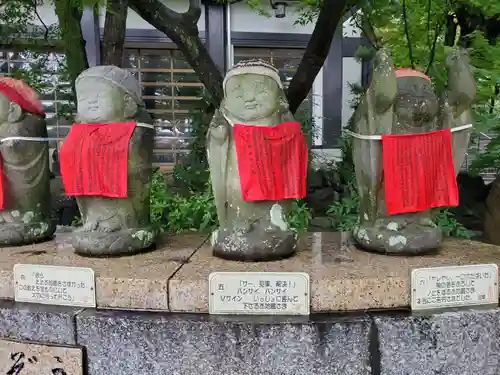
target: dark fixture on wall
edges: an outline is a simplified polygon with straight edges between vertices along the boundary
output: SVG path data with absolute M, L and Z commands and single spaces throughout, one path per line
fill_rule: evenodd
M 276 18 L 284 18 L 286 15 L 286 9 L 287 5 L 288 5 L 286 1 L 274 0 L 270 0 L 271 7 L 273 8 L 274 12 Z

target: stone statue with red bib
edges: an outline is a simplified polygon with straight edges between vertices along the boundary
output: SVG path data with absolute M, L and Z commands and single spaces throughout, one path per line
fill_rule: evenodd
M 72 245 L 78 254 L 90 256 L 111 256 L 132 254 L 149 248 L 154 244 L 155 234 L 150 221 L 150 196 L 154 139 L 154 129 L 141 97 L 141 87 L 131 72 L 114 66 L 96 66 L 83 71 L 75 82 L 77 101 L 77 122 L 72 127 L 60 151 L 60 164 L 63 183 L 67 195 L 76 197 L 83 221 L 82 226 L 72 233 Z
M 466 51 L 457 49 L 447 57 L 448 79 L 447 91 L 437 94 L 432 81 L 426 74 L 415 69 L 395 69 L 388 53 L 382 50 L 375 55 L 372 81 L 363 99 L 352 118 L 352 129 L 346 132 L 352 136 L 353 146 L 353 156 L 360 202 L 359 226 L 354 232 L 354 238 L 361 247 L 368 250 L 391 254 L 420 254 L 439 248 L 443 238 L 443 233 L 432 220 L 438 208 L 459 205 L 456 176 L 465 158 L 473 123 L 470 107 L 476 94 L 476 84 Z
M 210 126 L 207 137 L 207 152 L 219 226 L 212 234 L 213 255 L 226 259 L 244 261 L 264 261 L 280 259 L 292 255 L 297 249 L 297 236 L 289 227 L 286 216 L 290 211 L 293 200 L 305 197 L 308 160 L 307 145 L 299 123 L 295 121 L 290 112 L 278 71 L 270 64 L 261 60 L 240 61 L 227 74 L 224 80 L 224 98 Z
M 51 202 L 49 156 L 49 148 L 44 110 L 38 94 L 35 90 L 23 81 L 8 77 L 0 77 L 0 245 L 22 245 L 51 239 L 56 228 L 56 224 L 51 215 Z

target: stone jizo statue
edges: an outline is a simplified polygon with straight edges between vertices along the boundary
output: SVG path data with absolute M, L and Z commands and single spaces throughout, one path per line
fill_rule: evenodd
M 51 239 L 56 226 L 51 217 L 51 203 L 49 157 L 49 148 L 47 140 L 47 131 L 43 107 L 35 90 L 21 80 L 5 77 L 0 77 L 0 147 L 0 245 L 21 245 Z
M 419 254 L 438 248 L 442 241 L 442 232 L 432 221 L 438 207 L 458 205 L 458 191 L 456 185 L 456 176 L 464 160 L 469 141 L 473 121 L 470 108 L 476 92 L 475 80 L 465 51 L 454 52 L 447 58 L 448 76 L 448 92 L 438 98 L 428 77 L 419 71 L 408 69 L 394 69 L 390 56 L 384 51 L 379 51 L 375 57 L 372 82 L 352 119 L 353 152 L 360 203 L 359 227 L 354 231 L 354 237 L 362 248 L 378 252 L 393 254 Z
M 224 81 L 225 97 L 210 126 L 207 138 L 207 152 L 217 212 L 219 227 L 212 235 L 213 255 L 226 259 L 245 261 L 261 261 L 277 259 L 292 255 L 296 250 L 296 235 L 288 226 L 286 216 L 290 211 L 293 198 L 302 198 L 306 195 L 307 147 L 299 123 L 295 122 L 289 110 L 278 71 L 271 65 L 259 59 L 239 62 L 227 74 Z
M 145 122 L 151 122 L 144 108 L 140 85 L 130 72 L 114 66 L 97 66 L 82 72 L 75 82 L 77 98 L 77 122 L 73 126 L 60 151 L 61 171 L 66 194 L 75 196 L 82 216 L 83 226 L 73 233 L 72 244 L 78 254 L 93 256 L 109 256 L 135 253 L 151 247 L 154 243 L 155 233 L 150 222 L 150 190 L 151 186 L 154 133 L 154 127 Z

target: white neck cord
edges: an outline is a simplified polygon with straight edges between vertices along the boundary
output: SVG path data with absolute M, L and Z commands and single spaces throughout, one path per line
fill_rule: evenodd
M 342 131 L 355 138 L 365 140 L 380 140 L 382 139 L 382 135 L 365 135 L 356 133 L 346 129 Z M 467 129 L 472 128 L 473 124 L 466 124 L 468 125 L 457 126 L 459 127 L 450 128 L 451 132 L 455 132 Z M 388 134 L 386 135 L 390 135 L 392 134 Z

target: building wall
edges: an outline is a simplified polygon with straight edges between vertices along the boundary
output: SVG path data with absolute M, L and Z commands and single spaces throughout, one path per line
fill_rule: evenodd
M 43 5 L 41 5 L 37 6 L 37 11 L 43 21 L 44 24 L 49 25 L 58 24 L 58 19 L 55 13 L 55 10 L 50 0 L 44 0 L 44 1 Z M 37 18 L 32 21 L 34 25 L 42 25 L 42 22 L 38 19 Z
M 295 24 L 297 14 L 292 7 L 287 7 L 287 16 L 281 19 L 275 18 L 268 0 L 261 4 L 270 16 L 262 16 L 243 3 L 231 4 L 229 15 L 221 5 L 203 7 L 198 26 L 202 38 L 222 69 L 228 69 L 235 59 L 246 50 L 252 50 L 257 54 L 264 50 L 273 55 L 289 55 L 290 61 L 279 63 L 286 68 L 292 66 L 296 68 L 314 27 L 312 23 L 304 26 Z M 363 65 L 353 57 L 356 43 L 359 43 L 361 33 L 351 19 L 347 19 L 333 41 L 328 58 L 316 78 L 307 103 L 310 107 L 315 122 L 316 132 L 314 139 L 314 147 L 323 149 L 323 153 L 331 155 L 343 127 L 347 124 L 352 112 L 350 105 L 353 99 L 348 83 L 362 83 Z M 139 48 L 145 43 L 150 47 L 164 49 L 152 54 L 183 58 L 180 54 L 167 50 L 175 47 L 165 35 L 155 29 L 130 9 L 127 21 L 127 44 L 130 48 L 127 53 L 135 54 L 131 59 L 141 60 Z M 105 20 L 105 8 L 97 16 L 91 11 L 87 11 L 82 22 L 82 28 L 87 42 L 90 65 L 99 63 L 100 49 L 99 45 Z M 57 19 L 52 5 L 48 1 L 37 9 L 45 24 L 57 24 Z M 188 9 L 187 0 L 165 0 L 172 9 L 182 12 Z M 229 24 L 231 32 L 231 47 L 220 46 L 227 34 L 222 28 L 221 22 Z M 176 78 L 172 76 L 171 80 L 195 82 L 196 74 L 186 73 L 190 78 Z M 184 62 L 181 70 L 187 71 L 189 67 Z M 227 52 L 229 56 L 221 59 L 220 55 Z M 138 76 L 148 74 L 137 72 Z M 34 23 L 42 24 L 35 19 Z M 156 57 L 160 62 L 162 57 Z
M 134 11 L 129 9 L 127 20 L 127 28 L 132 29 L 137 29 L 154 30 L 154 27 L 145 21 L 138 15 Z M 188 1 L 184 0 L 167 0 L 169 1 L 164 1 L 169 7 L 175 11 L 182 12 L 186 11 L 188 8 Z M 104 27 L 106 9 L 102 8 L 100 13 L 99 20 L 99 25 L 101 28 Z M 198 22 L 198 29 L 201 31 L 205 30 L 205 18 L 201 16 Z M 202 4 L 202 14 L 204 14 L 204 7 Z
M 270 5 L 268 0 L 262 3 L 263 10 L 270 16 L 260 15 L 255 11 L 252 11 L 245 3 L 238 3 L 231 5 L 231 30 L 237 32 L 251 32 L 256 33 L 260 32 L 273 33 L 283 33 L 308 34 L 312 33 L 314 26 L 312 23 L 304 26 L 294 24 L 298 14 L 295 9 L 291 7 L 287 7 L 286 13 L 286 17 L 282 18 L 275 18 L 272 7 Z
M 262 15 L 251 9 L 245 3 L 237 3 L 230 6 L 230 15 L 227 21 L 230 25 L 232 36 L 240 33 L 253 34 L 264 33 L 280 35 L 286 34 L 309 35 L 314 31 L 314 24 L 301 25 L 295 24 L 298 14 L 294 7 L 287 7 L 287 16 L 280 19 L 274 17 L 273 10 L 268 1 L 264 1 L 261 6 L 269 16 Z M 353 98 L 348 83 L 362 83 L 362 64 L 352 57 L 342 57 L 342 72 L 335 72 L 342 75 L 341 113 L 339 117 L 342 127 L 346 125 L 352 113 L 350 106 Z M 320 147 L 324 145 L 325 139 L 329 134 L 324 134 L 323 118 L 324 120 L 323 85 L 324 79 L 330 79 L 331 75 L 325 78 L 322 68 L 313 85 L 311 96 L 311 107 L 316 129 L 314 145 Z M 155 29 L 134 12 L 130 10 L 127 22 L 127 28 L 133 30 L 153 30 Z M 350 18 L 343 23 L 342 34 L 344 38 L 357 38 L 361 36 L 360 29 L 355 26 Z M 187 10 L 188 6 L 184 0 L 168 0 L 169 7 L 180 12 Z M 197 24 L 201 34 L 206 34 L 206 17 L 202 16 Z M 99 17 L 99 26 L 104 28 L 105 11 L 103 10 Z M 234 46 L 231 46 L 231 56 L 229 60 L 233 63 Z M 205 6 L 202 11 L 205 12 Z

